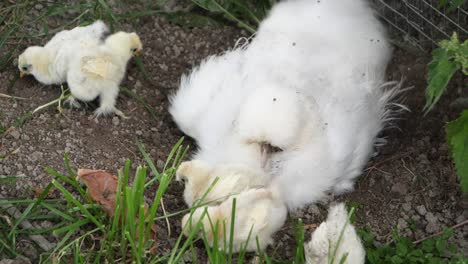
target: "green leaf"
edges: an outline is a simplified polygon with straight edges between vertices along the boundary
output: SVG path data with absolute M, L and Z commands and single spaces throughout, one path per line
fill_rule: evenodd
M 448 2 L 448 0 L 439 0 L 438 8 L 440 8 L 446 6 Z
M 464 110 L 459 118 L 447 124 L 446 130 L 447 132 L 447 140 L 449 144 L 457 172 L 460 179 L 461 188 L 463 192 L 468 192 L 468 127 L 468 110 Z
M 441 255 L 443 255 L 446 249 L 447 243 L 447 241 L 442 239 L 438 239 L 437 241 L 436 239 L 435 246 L 436 248 L 438 253 Z
M 398 243 L 396 246 L 396 251 L 398 256 L 404 257 L 408 252 L 408 249 L 406 245 L 401 243 Z
M 426 240 L 422 242 L 422 246 L 421 247 L 424 252 L 433 252 L 434 248 L 434 240 L 429 239 L 427 240 Z
M 447 11 L 450 12 L 454 11 L 456 9 L 463 4 L 466 0 L 454 0 L 452 1 L 451 1 L 450 5 Z
M 428 66 L 428 86 L 426 90 L 426 104 L 424 108 L 425 113 L 429 112 L 440 98 L 446 88 L 448 83 L 454 74 L 459 68 L 458 64 L 450 60 L 451 55 L 449 51 L 441 48 L 438 48 L 433 51 L 433 59 Z

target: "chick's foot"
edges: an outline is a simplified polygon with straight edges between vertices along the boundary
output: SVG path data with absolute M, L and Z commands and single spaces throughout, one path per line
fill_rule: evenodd
M 64 101 L 64 105 L 69 105 L 70 108 L 81 108 L 81 104 L 72 96 L 71 96 Z

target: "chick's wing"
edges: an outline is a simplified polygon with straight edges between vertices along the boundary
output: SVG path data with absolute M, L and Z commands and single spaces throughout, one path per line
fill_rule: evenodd
M 88 77 L 94 79 L 107 79 L 115 67 L 110 56 L 86 56 L 81 59 L 81 71 Z

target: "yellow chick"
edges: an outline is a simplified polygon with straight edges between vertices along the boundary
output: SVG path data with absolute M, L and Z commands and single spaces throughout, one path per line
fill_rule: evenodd
M 70 58 L 75 55 L 78 50 L 95 47 L 101 43 L 101 39 L 108 30 L 104 22 L 99 20 L 88 26 L 78 27 L 71 30 L 64 30 L 58 33 L 44 46 L 32 46 L 27 48 L 18 58 L 18 67 L 20 71 L 20 76 L 31 74 L 40 82 L 47 85 L 64 83 L 66 79 Z
M 355 230 L 354 226 L 349 223 L 348 214 L 345 205 L 342 203 L 331 207 L 329 211 L 328 216 L 325 222 L 321 223 L 319 227 L 312 233 L 310 242 L 304 245 L 304 250 L 307 264 L 336 264 L 340 263 L 349 264 L 361 264 L 365 263 L 365 251 L 361 241 Z M 334 251 L 336 256 L 332 256 Z M 344 257 L 345 261 L 341 262 Z
M 277 195 L 276 188 L 266 187 L 268 188 L 251 189 L 231 197 L 218 205 L 206 207 L 200 207 L 196 209 L 191 213 L 185 215 L 182 220 L 183 233 L 188 236 L 197 224 L 201 223 L 207 239 L 210 246 L 214 246 L 213 243 L 216 237 L 219 244 L 217 246 L 221 249 L 230 247 L 224 243 L 230 243 L 231 239 L 231 223 L 234 199 L 236 199 L 235 216 L 233 225 L 234 229 L 234 234 L 232 246 L 233 252 L 238 252 L 244 247 L 248 251 L 264 250 L 268 245 L 272 243 L 272 235 L 281 228 L 286 218 L 287 212 L 286 206 Z M 259 243 L 257 248 L 257 238 Z M 217 226 L 218 232 L 215 232 Z
M 200 160 L 191 160 L 193 161 L 184 162 L 180 165 L 176 173 L 176 180 L 180 181 L 184 181 L 185 185 L 184 194 L 184 200 L 188 206 L 193 206 L 195 202 L 201 199 L 205 195 L 204 202 L 221 202 L 227 199 L 230 195 L 237 194 L 243 191 L 253 188 L 258 188 L 263 187 L 269 184 L 270 177 L 263 172 L 254 170 L 241 165 L 220 165 L 213 167 Z M 216 183 L 213 182 L 217 179 Z
M 133 55 L 138 55 L 142 49 L 142 44 L 139 36 L 135 33 L 118 32 L 111 35 L 105 40 L 103 44 L 93 49 L 81 50 L 71 60 L 67 80 L 72 96 L 70 99 L 72 103 L 76 99 L 86 102 L 91 101 L 99 96 L 100 100 L 100 106 L 95 112 L 95 116 L 99 116 L 114 113 L 122 117 L 126 117 L 123 113 L 115 107 L 116 101 L 119 91 L 119 86 L 125 74 L 127 63 Z

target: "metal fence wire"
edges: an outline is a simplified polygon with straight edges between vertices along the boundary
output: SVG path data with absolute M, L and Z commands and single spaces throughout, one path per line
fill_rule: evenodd
M 466 40 L 468 36 L 468 0 L 465 0 L 463 4 L 452 10 L 450 8 L 451 2 L 443 6 L 439 4 L 440 0 L 372 0 L 379 15 L 389 26 L 392 35 L 402 37 L 404 41 L 425 50 L 435 47 L 440 40 L 449 38 L 456 31 L 460 40 Z M 451 0 L 455 2 L 460 0 Z

